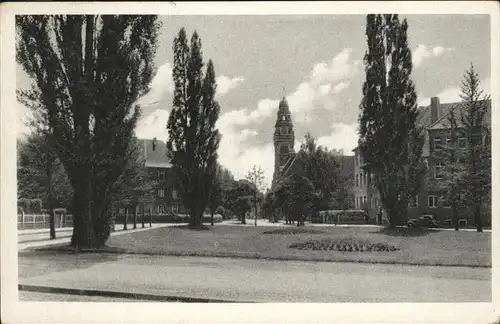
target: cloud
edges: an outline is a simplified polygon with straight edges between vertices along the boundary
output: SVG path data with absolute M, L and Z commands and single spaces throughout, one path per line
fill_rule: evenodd
M 359 68 L 361 64 L 359 60 L 351 60 L 350 56 L 352 51 L 350 48 L 346 48 L 334 57 L 328 62 L 322 62 L 317 64 L 312 68 L 311 72 L 304 82 L 300 83 L 292 93 L 287 96 L 288 101 L 294 122 L 302 123 L 310 121 L 309 114 L 312 110 L 321 109 L 326 109 L 331 110 L 335 108 L 334 96 L 348 88 L 350 83 L 346 80 L 351 78 L 359 72 Z M 275 100 L 267 98 L 259 101 L 255 110 L 251 110 L 247 107 L 225 113 L 224 118 L 231 121 L 232 124 L 243 125 L 260 122 L 265 118 L 269 117 L 275 113 L 280 100 Z
M 217 95 L 220 96 L 224 95 L 230 91 L 230 90 L 235 88 L 245 80 L 242 76 L 232 78 L 222 75 L 217 77 L 216 76 L 217 90 Z
M 230 170 L 237 179 L 244 179 L 247 173 L 254 165 L 258 165 L 263 169 L 264 173 L 266 186 L 270 186 L 272 180 L 273 164 L 273 148 L 272 143 L 268 143 L 263 146 L 259 145 L 249 147 L 247 143 L 243 143 L 259 133 L 255 130 L 246 128 L 239 132 L 238 129 L 241 124 L 241 118 L 250 118 L 247 111 L 240 110 L 236 111 L 232 111 L 222 115 L 218 120 L 216 125 L 222 135 L 218 151 L 219 157 L 219 162 Z
M 413 64 L 414 68 L 418 67 L 425 60 L 434 57 L 438 57 L 443 55 L 444 53 L 449 52 L 453 50 L 453 48 L 445 48 L 441 46 L 436 46 L 432 48 L 427 46 L 423 44 L 420 44 L 413 50 L 412 55 Z
M 29 108 L 22 104 L 16 101 L 16 117 L 17 115 L 16 122 L 17 120 L 16 129 L 16 136 L 17 138 L 21 138 L 31 133 L 31 129 L 30 128 L 27 124 L 32 117 L 33 119 L 33 114 L 31 110 Z
M 317 139 L 317 144 L 325 146 L 331 149 L 342 150 L 344 155 L 353 155 L 352 150 L 357 146 L 358 138 L 357 130 L 358 124 L 356 123 L 348 124 L 340 123 L 336 123 L 332 125 L 330 134 L 321 136 Z
M 174 87 L 172 77 L 172 66 L 168 61 L 158 68 L 158 70 L 151 82 L 150 87 L 150 91 L 145 95 L 138 100 L 138 103 L 142 105 L 150 105 L 160 101 L 165 93 L 173 93 Z
M 434 96 L 439 97 L 441 103 L 453 103 L 461 101 L 460 95 L 462 90 L 457 86 L 443 89 L 438 93 Z M 489 77 L 480 81 L 480 86 L 483 91 L 485 95 L 490 94 L 491 87 L 490 86 L 491 82 L 491 78 Z M 418 96 L 422 98 L 418 102 L 418 106 L 428 106 L 430 103 L 430 97 Z
M 251 111 L 246 107 L 241 109 L 235 110 L 230 111 L 223 114 L 219 117 L 219 122 L 223 124 L 232 125 L 245 125 L 258 122 L 265 118 L 271 116 L 273 112 L 277 109 L 279 102 L 278 100 L 264 99 L 259 101 L 257 105 L 257 109 Z
M 159 67 L 150 85 L 150 91 L 138 100 L 138 103 L 144 106 L 151 106 L 156 105 L 167 95 L 173 93 L 174 89 L 172 74 L 172 66 L 170 62 L 166 62 Z M 232 78 L 222 75 L 217 77 L 216 76 L 217 90 L 217 96 L 219 97 L 225 95 L 231 90 L 235 88 L 245 80 L 241 76 Z
M 243 141 L 247 140 L 247 139 L 255 136 L 258 135 L 258 132 L 254 130 L 248 129 L 243 129 L 240 134 L 240 140 Z
M 234 173 L 235 177 L 243 178 L 253 165 L 260 165 L 264 171 L 267 185 L 271 184 L 274 167 L 274 151 L 272 142 L 264 144 L 257 144 L 252 140 L 258 133 L 254 130 L 246 127 L 252 124 L 259 126 L 270 117 L 274 118 L 280 101 L 268 98 L 258 101 L 256 108 L 251 110 L 247 107 L 227 112 L 220 116 L 217 125 L 222 135 L 219 151 L 220 162 Z M 304 81 L 297 85 L 294 91 L 286 96 L 295 124 L 305 124 L 318 118 L 317 110 L 326 109 L 331 111 L 336 108 L 336 96 L 348 88 L 350 84 L 349 80 L 360 71 L 361 61 L 351 59 L 352 51 L 349 47 L 340 52 L 329 61 L 321 62 L 314 65 Z M 343 149 L 348 153 L 357 145 L 356 127 L 350 129 L 350 125 L 336 124 L 331 133 L 318 139 L 322 144 L 332 148 Z M 297 139 L 295 145 L 297 151 L 300 146 L 301 142 Z M 347 135 L 342 135 L 345 130 Z M 249 146 L 251 142 L 254 146 Z
M 341 92 L 347 88 L 349 87 L 349 82 L 340 82 L 340 83 L 336 85 L 333 89 L 333 93 L 337 94 Z
M 315 87 L 320 84 L 325 83 L 334 83 L 344 79 L 350 78 L 358 73 L 358 69 L 361 64 L 361 60 L 351 60 L 352 48 L 345 48 L 328 62 L 322 62 L 318 63 L 314 66 L 310 75 L 310 83 Z
M 315 110 L 321 109 L 332 110 L 336 108 L 336 96 L 349 87 L 350 83 L 348 80 L 355 76 L 360 70 L 361 64 L 361 60 L 351 60 L 352 49 L 346 47 L 328 62 L 321 62 L 314 65 L 310 74 L 305 81 L 299 84 L 294 92 L 287 97 L 294 120 L 294 122 L 301 123 L 308 123 L 314 118 L 310 118 L 310 113 Z
M 137 124 L 135 131 L 137 137 L 141 139 L 152 139 L 156 137 L 159 140 L 166 141 L 168 137 L 168 132 L 166 128 L 169 116 L 169 112 L 163 109 L 157 109 L 147 116 L 140 119 Z

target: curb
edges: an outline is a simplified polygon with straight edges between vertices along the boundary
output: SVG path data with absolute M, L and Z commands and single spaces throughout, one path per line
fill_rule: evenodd
M 24 253 L 37 252 L 52 252 L 56 253 L 60 252 L 73 253 L 86 253 L 103 254 L 126 255 L 151 256 L 156 257 L 168 256 L 179 257 L 221 258 L 258 260 L 269 261 L 277 261 L 312 262 L 335 263 L 350 263 L 361 264 L 384 265 L 417 266 L 415 267 L 446 267 L 469 268 L 473 268 L 492 269 L 492 265 L 475 265 L 453 264 L 430 264 L 414 262 L 405 262 L 390 260 L 379 260 L 375 261 L 369 260 L 358 260 L 340 259 L 336 260 L 317 258 L 306 259 L 294 256 L 284 256 L 272 257 L 257 255 L 225 254 L 211 253 L 205 253 L 181 251 L 153 252 L 155 251 L 132 251 L 119 248 L 115 248 L 103 250 L 90 249 L 88 250 L 76 251 L 66 246 L 58 247 L 42 247 L 27 249 L 20 251 Z
M 197 303 L 252 303 L 250 302 L 244 302 L 225 300 L 202 298 L 198 298 L 175 296 L 167 296 L 151 294 L 136 293 L 132 293 L 113 291 L 86 289 L 65 288 L 40 286 L 18 284 L 18 290 L 21 291 L 54 294 L 61 294 L 85 296 L 92 296 L 116 298 L 143 300 L 153 301 L 172 302 Z

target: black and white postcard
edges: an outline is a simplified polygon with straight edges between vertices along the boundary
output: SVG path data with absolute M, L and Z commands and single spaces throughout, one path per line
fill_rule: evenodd
M 500 317 L 498 300 L 499 200 L 499 132 L 493 121 L 499 121 L 499 3 L 484 1 L 428 2 L 351 2 L 108 2 L 8 3 L 2 5 L 1 199 L 2 321 L 6 323 L 314 323 L 497 323 Z

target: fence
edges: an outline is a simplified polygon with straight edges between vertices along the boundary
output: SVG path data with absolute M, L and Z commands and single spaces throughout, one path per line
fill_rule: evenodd
M 29 229 L 50 228 L 50 214 L 27 214 L 23 213 L 17 215 L 17 219 L 18 229 Z M 73 227 L 73 218 L 71 214 L 61 214 L 55 214 L 55 228 L 68 227 Z

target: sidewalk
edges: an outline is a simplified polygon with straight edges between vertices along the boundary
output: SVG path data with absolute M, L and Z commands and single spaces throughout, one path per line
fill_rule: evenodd
M 384 225 L 366 224 L 325 224 L 305 222 L 305 226 L 316 227 L 329 227 L 352 228 L 384 228 Z M 241 224 L 241 221 L 233 219 L 229 220 L 225 220 L 220 223 L 215 224 L 217 225 L 236 226 L 255 226 L 255 219 L 251 218 L 246 218 L 246 224 Z M 285 224 L 285 221 L 281 220 L 275 223 L 270 221 L 266 219 L 257 219 L 257 226 L 289 227 L 297 226 L 295 225 Z M 431 230 L 442 231 L 454 231 L 454 228 L 434 228 Z M 474 232 L 477 230 L 473 228 L 460 228 L 459 231 L 470 232 Z M 483 229 L 483 232 L 491 232 L 491 229 Z
M 56 231 L 56 239 L 50 241 L 49 234 L 49 229 L 33 230 L 33 232 L 29 234 L 18 233 L 18 251 L 39 247 L 69 243 L 72 235 L 72 228 L 67 228 L 60 231 Z M 182 225 L 182 224 L 155 223 L 149 228 L 149 224 L 145 224 L 145 228 L 142 228 L 142 224 L 138 224 L 137 229 L 133 229 L 133 225 L 129 224 L 128 226 L 129 230 L 123 231 L 123 224 L 115 224 L 115 232 L 111 232 L 111 236 L 119 235 L 149 230 L 164 227 Z

